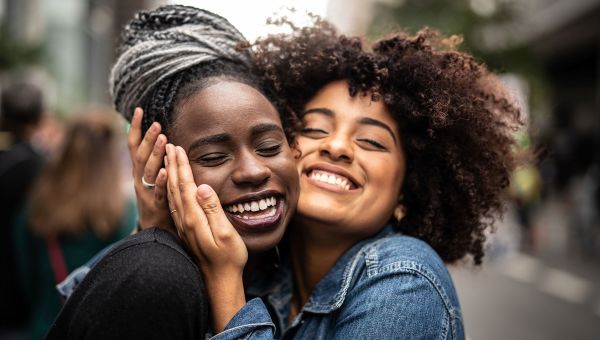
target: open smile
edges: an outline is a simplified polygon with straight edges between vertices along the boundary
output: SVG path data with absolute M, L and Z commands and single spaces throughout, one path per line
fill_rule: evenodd
M 248 231 L 262 231 L 274 228 L 280 220 L 283 213 L 283 209 L 285 205 L 285 201 L 281 194 L 270 192 L 261 193 L 250 195 L 236 201 L 235 203 L 224 205 L 224 209 L 232 223 L 236 227 Z
M 333 166 L 314 166 L 304 173 L 304 174 L 308 180 L 316 186 L 332 191 L 339 192 L 350 192 L 359 188 L 359 186 L 351 175 L 346 172 L 346 171 Z

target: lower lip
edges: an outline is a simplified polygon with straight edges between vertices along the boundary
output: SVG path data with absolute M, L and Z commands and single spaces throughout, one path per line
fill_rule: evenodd
M 329 191 L 337 193 L 353 193 L 351 192 L 358 190 L 356 189 L 351 189 L 347 190 L 336 185 L 332 184 L 331 184 L 317 180 L 310 177 L 305 173 L 303 175 L 306 179 L 309 182 L 313 185 L 326 190 Z
M 270 230 L 275 228 L 279 222 L 281 218 L 283 211 L 283 207 L 285 203 L 284 199 L 278 198 L 276 208 L 275 214 L 272 216 L 253 220 L 240 218 L 233 214 L 226 211 L 230 221 L 236 229 L 239 229 L 252 232 Z

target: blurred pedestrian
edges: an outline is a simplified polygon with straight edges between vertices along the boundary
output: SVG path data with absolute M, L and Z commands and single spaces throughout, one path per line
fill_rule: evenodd
M 122 187 L 119 147 L 120 143 L 120 121 L 114 113 L 106 109 L 92 109 L 77 116 L 68 126 L 63 144 L 56 157 L 49 161 L 34 186 L 27 206 L 17 218 L 14 226 L 15 252 L 20 282 L 33 312 L 29 324 L 30 337 L 34 339 L 42 338 L 60 310 L 61 303 L 54 285 L 64 279 L 69 271 L 80 266 L 106 246 L 128 235 L 132 230 L 136 220 L 135 205 L 127 199 Z
M 22 295 L 19 291 L 16 279 L 16 267 L 11 255 L 13 251 L 11 225 L 15 216 L 15 212 L 18 212 L 26 197 L 28 190 L 43 164 L 43 158 L 31 144 L 31 139 L 43 115 L 44 109 L 43 93 L 40 88 L 24 80 L 19 80 L 11 83 L 2 91 L 0 101 L 0 230 L 1 234 L 0 241 L 0 269 L 4 278 L 0 281 L 0 337 L 16 336 L 16 332 L 23 329 L 28 316 L 28 311 Z

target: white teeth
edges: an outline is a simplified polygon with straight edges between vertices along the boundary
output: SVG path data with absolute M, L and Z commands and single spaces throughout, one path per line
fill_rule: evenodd
M 256 212 L 265 210 L 271 207 L 275 207 L 277 204 L 277 199 L 274 197 L 270 197 L 268 198 L 264 198 L 260 200 L 243 203 L 234 204 L 230 206 L 226 207 L 226 210 L 232 213 L 237 213 L 238 217 L 242 218 L 241 214 L 249 211 Z M 274 214 L 275 209 L 272 209 Z M 251 216 L 250 219 L 254 219 Z
M 322 172 L 313 171 L 310 175 L 311 178 L 316 180 L 322 182 L 330 184 L 335 185 L 346 190 L 350 190 L 350 186 L 351 186 L 347 178 L 341 177 L 336 176 L 338 175 L 322 173 Z

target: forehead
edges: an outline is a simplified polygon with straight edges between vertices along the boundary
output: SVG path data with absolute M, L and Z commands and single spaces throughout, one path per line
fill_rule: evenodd
M 336 119 L 347 119 L 363 117 L 367 117 L 379 120 L 390 124 L 396 127 L 396 123 L 389 111 L 387 107 L 382 100 L 373 101 L 370 94 L 364 95 L 359 93 L 353 97 L 349 95 L 349 89 L 346 81 L 336 81 L 326 85 L 318 91 L 316 95 L 307 103 L 305 110 L 313 108 L 326 108 L 335 112 Z
M 273 123 L 281 126 L 279 115 L 272 103 L 258 90 L 246 84 L 228 80 L 222 80 L 214 83 L 200 90 L 181 102 L 173 131 L 178 138 L 182 134 L 188 134 L 223 133 L 240 134 L 248 130 L 254 125 L 260 123 Z

